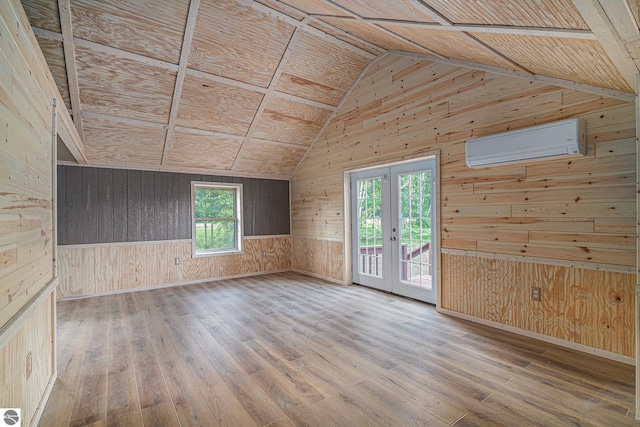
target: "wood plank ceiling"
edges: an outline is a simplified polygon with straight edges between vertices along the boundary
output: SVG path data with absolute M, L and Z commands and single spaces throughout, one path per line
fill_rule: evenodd
M 83 139 L 89 165 L 146 169 L 169 170 L 288 179 L 368 64 L 380 55 L 415 55 L 429 60 L 446 62 L 631 100 L 640 57 L 639 0 L 614 2 L 603 0 L 272 0 L 115 0 L 23 0 L 23 5 L 66 104 Z

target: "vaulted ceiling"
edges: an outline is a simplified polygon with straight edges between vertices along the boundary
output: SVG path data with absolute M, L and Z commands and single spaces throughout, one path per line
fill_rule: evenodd
M 22 2 L 47 61 L 84 144 L 86 158 L 73 158 L 61 148 L 61 160 L 98 166 L 202 172 L 288 179 L 368 65 L 382 55 L 409 55 L 573 88 L 632 101 L 640 60 L 639 1 L 579 0 L 112 0 L 24 0 Z

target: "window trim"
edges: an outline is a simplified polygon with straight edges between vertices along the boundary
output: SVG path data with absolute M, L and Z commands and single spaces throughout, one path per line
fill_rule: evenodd
M 215 256 L 235 254 L 239 254 L 243 253 L 243 241 L 244 237 L 243 230 L 243 183 L 231 183 L 199 181 L 191 181 L 191 217 L 192 225 L 191 229 L 192 253 L 192 258 L 200 257 Z M 200 188 L 226 190 L 234 190 L 235 194 L 236 212 L 235 225 L 236 247 L 228 249 L 218 249 L 203 251 L 196 250 L 196 231 L 195 204 L 195 192 L 196 188 Z

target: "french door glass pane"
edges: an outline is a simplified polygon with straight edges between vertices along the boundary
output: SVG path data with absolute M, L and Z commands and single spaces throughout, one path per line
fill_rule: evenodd
M 406 284 L 431 289 L 432 285 L 431 276 L 431 176 L 429 171 L 399 175 L 399 197 L 400 219 L 399 223 L 400 249 L 399 257 L 400 265 L 400 281 Z
M 359 245 L 358 266 L 359 273 L 382 278 L 382 209 L 381 178 L 377 177 L 357 181 L 357 200 L 358 228 L 357 232 Z

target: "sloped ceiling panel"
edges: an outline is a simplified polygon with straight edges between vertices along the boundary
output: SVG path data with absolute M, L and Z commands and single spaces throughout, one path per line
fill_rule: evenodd
M 66 107 L 71 111 L 71 104 L 69 94 L 69 88 L 64 53 L 62 41 L 50 40 L 42 38 L 38 38 L 38 42 L 53 76 L 59 89 Z
M 253 171 L 266 176 L 290 176 L 306 151 L 308 147 L 300 147 L 289 144 L 257 139 L 252 139 L 247 142 L 241 157 L 237 161 L 234 170 L 245 172 Z
M 242 143 L 242 138 L 236 138 L 211 134 L 205 134 L 189 133 L 181 131 L 176 131 L 174 135 L 173 147 L 169 154 L 167 165 L 198 169 L 209 168 L 219 170 L 230 170 L 235 160 Z
M 61 34 L 60 17 L 57 1 L 51 0 L 44 1 L 36 0 L 26 0 L 21 2 L 29 19 L 30 25 L 41 28 Z
M 430 52 L 401 39 L 389 34 L 378 27 L 358 20 L 340 20 L 333 18 L 322 18 L 323 21 L 358 37 L 368 40 L 386 50 L 396 50 L 426 54 Z
M 588 26 L 576 9 L 571 0 L 539 0 L 535 1 L 527 0 L 426 0 L 425 2 L 436 10 L 453 23 L 537 27 L 572 29 L 588 29 Z
M 447 58 L 457 59 L 467 61 L 480 62 L 485 64 L 516 71 L 520 69 L 510 62 L 496 53 L 484 48 L 471 40 L 464 34 L 454 32 L 433 30 L 421 28 L 411 28 L 394 25 L 387 25 L 386 28 L 418 44 Z
M 76 55 L 80 94 L 83 111 L 106 114 L 119 117 L 150 121 L 157 123 L 166 123 L 169 115 L 175 78 L 175 72 L 157 68 L 140 62 L 76 46 Z
M 176 125 L 184 127 L 213 131 L 235 135 L 244 136 L 252 122 L 264 94 L 212 81 L 199 79 L 193 76 L 187 75 L 184 82 L 183 91 Z
M 309 146 L 330 115 L 331 111 L 319 107 L 302 104 L 298 102 L 284 99 L 272 98 L 267 103 L 261 119 L 253 135 L 258 139 Z
M 426 12 L 424 8 L 414 6 L 411 1 L 403 0 L 390 1 L 386 0 L 335 0 L 335 3 L 346 8 L 361 17 L 372 18 L 378 18 L 411 21 L 431 22 L 435 22 L 433 16 Z
M 264 87 L 268 86 L 283 55 L 294 30 L 293 26 L 231 0 L 216 1 L 206 0 L 201 4 L 189 57 L 188 67 L 216 75 Z
M 308 14 L 328 15 L 337 16 L 348 16 L 350 15 L 339 8 L 332 5 L 328 2 L 323 0 L 287 0 L 279 3 L 284 3 L 296 9 L 304 12 Z
M 610 60 L 612 41 L 601 41 L 609 29 L 590 30 L 588 25 L 599 25 L 602 14 L 593 17 L 602 1 L 583 6 L 576 0 L 204 0 L 122 0 L 118 1 L 70 0 L 70 12 L 58 9 L 58 0 L 23 0 L 24 6 L 66 104 L 77 109 L 75 117 L 81 117 L 89 164 L 178 170 L 284 178 L 291 174 L 309 146 L 316 140 L 364 68 L 372 59 L 388 50 L 403 51 L 421 61 L 427 57 L 448 64 L 464 65 L 460 78 L 475 86 L 484 72 L 492 71 L 588 91 L 630 100 L 630 76 L 637 67 L 617 51 Z M 634 1 L 629 7 L 605 5 L 633 24 L 624 26 L 626 46 L 636 45 L 637 6 Z M 418 85 L 407 90 L 406 97 L 445 97 Z M 380 62 L 397 60 L 396 55 L 386 55 Z
M 532 37 L 516 35 L 482 34 L 474 34 L 477 38 L 493 48 L 504 52 L 513 60 L 534 73 L 588 84 L 603 87 L 608 87 L 632 93 L 633 89 L 629 87 L 598 42 L 593 40 L 570 40 L 546 37 Z
M 158 140 L 164 140 L 166 133 L 165 129 L 157 128 L 142 127 L 126 123 L 121 123 L 110 120 L 91 118 L 83 120 L 85 137 L 85 146 L 88 158 L 99 164 L 107 163 L 122 166 L 139 164 L 152 165 L 158 165 L 162 156 L 162 145 L 158 144 Z
M 154 0 L 120 0 L 113 2 L 89 0 L 73 0 L 71 8 L 74 30 L 74 36 L 83 39 L 153 58 L 163 60 L 177 65 L 183 38 L 189 5 L 189 0 L 175 0 L 158 2 Z
M 293 50 L 292 55 L 284 67 L 282 75 L 276 86 L 276 90 L 335 106 L 339 103 L 348 89 L 368 62 L 368 58 L 352 52 L 344 52 L 335 44 L 309 34 L 303 33 Z

